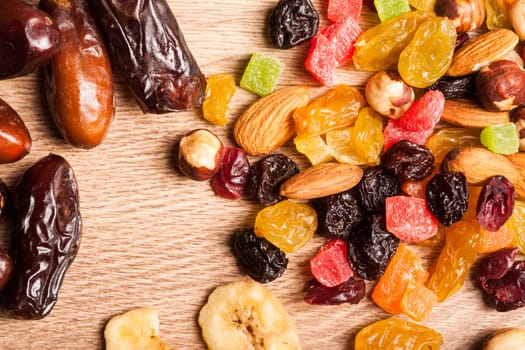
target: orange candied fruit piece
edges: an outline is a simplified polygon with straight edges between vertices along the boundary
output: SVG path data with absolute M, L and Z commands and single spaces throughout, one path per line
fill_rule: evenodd
M 394 314 L 400 314 L 404 312 L 401 306 L 402 300 L 409 282 L 424 284 L 430 274 L 423 267 L 421 258 L 417 254 L 413 252 L 404 244 L 400 244 L 396 252 L 389 263 L 384 273 L 378 281 L 372 293 L 372 298 L 375 303 L 385 311 Z
M 414 320 L 420 322 L 428 317 L 437 301 L 437 295 L 423 284 L 412 281 L 409 281 L 405 291 L 403 294 L 400 305 L 402 312 Z

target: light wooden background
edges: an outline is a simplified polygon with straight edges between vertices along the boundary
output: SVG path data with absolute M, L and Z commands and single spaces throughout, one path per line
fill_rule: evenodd
M 231 254 L 228 242 L 233 231 L 253 224 L 258 207 L 246 199 L 233 201 L 215 197 L 207 182 L 196 182 L 182 176 L 177 171 L 174 150 L 181 135 L 193 129 L 206 127 L 217 133 L 226 145 L 234 145 L 231 131 L 234 119 L 257 97 L 239 88 L 231 104 L 232 120 L 225 128 L 213 126 L 203 121 L 199 111 L 158 115 L 141 113 L 119 73 L 115 72 L 117 112 L 105 142 L 93 150 L 74 149 L 63 141 L 50 118 L 43 97 L 42 81 L 38 73 L 12 80 L 0 81 L 0 96 L 17 110 L 26 123 L 33 139 L 32 152 L 20 162 L 0 166 L 0 176 L 11 188 L 28 167 L 51 151 L 64 156 L 73 166 L 79 183 L 84 229 L 80 253 L 67 273 L 54 310 L 44 320 L 22 321 L 0 318 L 0 349 L 104 349 L 103 328 L 110 317 L 139 306 L 158 308 L 161 322 L 161 334 L 165 341 L 179 349 L 205 349 L 197 322 L 198 313 L 210 292 L 219 285 L 244 278 Z M 252 52 L 260 52 L 280 59 L 287 65 L 278 86 L 305 84 L 312 86 L 312 97 L 324 91 L 304 70 L 303 63 L 308 44 L 285 51 L 272 48 L 265 31 L 265 17 L 277 1 L 269 0 L 246 1 L 236 0 L 169 0 L 187 41 L 204 74 L 232 73 L 238 82 Z M 297 253 L 289 254 L 289 268 L 282 277 L 267 285 L 280 299 L 294 320 L 304 349 L 351 349 L 356 332 L 370 323 L 390 316 L 374 305 L 370 298 L 373 283 L 368 284 L 367 296 L 359 305 L 311 306 L 303 301 L 303 285 L 310 278 L 308 261 L 325 240 L 317 236 L 309 245 Z M 444 349 L 474 349 L 487 334 L 499 328 L 524 325 L 525 309 L 501 314 L 484 305 L 473 280 L 467 280 L 462 290 L 445 302 L 437 306 L 425 324 L 442 333 L 445 340 Z M 336 82 L 362 86 L 369 74 L 355 71 L 348 65 L 337 70 Z M 326 0 L 313 1 L 321 16 L 322 24 L 326 24 Z M 362 18 L 363 28 L 378 21 L 374 14 L 365 11 Z M 296 159 L 303 168 L 305 161 L 288 145 L 281 150 Z M 437 253 L 429 249 L 419 249 L 427 262 Z M 4 246 L 8 240 L 7 226 L 0 231 Z

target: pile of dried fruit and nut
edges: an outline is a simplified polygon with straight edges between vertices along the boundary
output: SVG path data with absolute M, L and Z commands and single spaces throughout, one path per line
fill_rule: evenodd
M 384 349 L 392 339 L 402 339 L 406 349 L 414 349 L 423 342 L 428 348 L 438 348 L 444 342 L 440 334 L 417 323 L 427 318 L 435 304 L 443 302 L 460 289 L 476 260 L 479 287 L 498 311 L 509 311 L 525 306 L 525 266 L 522 254 L 525 250 L 525 185 L 523 133 L 525 92 L 523 58 L 517 50 L 525 28 L 524 0 L 511 3 L 471 1 L 466 5 L 453 1 L 375 1 L 371 6 L 376 9 L 381 23 L 364 31 L 358 26 L 362 1 L 328 1 L 328 17 L 334 24 L 319 29 L 317 12 L 309 0 L 280 0 L 268 19 L 268 32 L 276 48 L 286 49 L 310 41 L 304 68 L 328 90 L 311 101 L 308 87 L 300 86 L 273 89 L 283 68 L 277 59 L 254 54 L 239 84 L 261 97 L 235 120 L 234 137 L 239 147 L 224 148 L 220 139 L 208 130 L 194 130 L 182 139 L 179 154 L 180 171 L 197 180 L 211 179 L 211 185 L 217 196 L 234 199 L 244 195 L 261 205 L 252 225 L 234 232 L 232 250 L 243 271 L 257 282 L 268 283 L 282 276 L 288 265 L 286 253 L 298 251 L 317 234 L 327 237 L 327 242 L 310 261 L 312 279 L 305 292 L 304 301 L 314 304 L 358 303 L 365 295 L 365 281 L 374 281 L 371 299 L 387 313 L 409 316 L 415 323 L 393 318 L 370 325 L 356 335 L 355 349 Z M 226 124 L 229 102 L 235 90 L 234 79 L 223 74 L 209 77 L 206 97 L 203 106 L 204 118 L 217 125 Z M 363 90 L 344 84 L 332 86 L 337 68 L 351 61 L 357 70 L 374 72 Z M 199 317 L 205 342 L 213 349 L 225 348 L 214 332 L 210 314 L 212 296 Z M 412 244 L 442 245 L 441 252 L 428 272 Z M 291 140 L 312 166 L 301 170 L 292 158 L 278 151 Z M 268 334 L 266 339 L 298 349 L 285 331 L 282 338 Z M 243 321 L 243 314 L 231 316 Z
M 386 348 L 393 337 L 412 350 L 424 343 L 428 348 L 437 349 L 444 341 L 439 333 L 418 323 L 427 317 L 436 303 L 445 301 L 461 287 L 476 259 L 479 285 L 498 312 L 525 306 L 525 231 L 525 143 L 525 96 L 523 58 L 517 50 L 525 35 L 525 1 L 471 0 L 468 5 L 452 0 L 399 0 L 391 1 L 329 0 L 327 15 L 332 24 L 319 29 L 319 14 L 309 0 L 279 0 L 267 21 L 269 35 L 276 48 L 287 49 L 306 43 L 311 45 L 303 66 L 327 90 L 312 101 L 308 86 L 277 87 L 284 65 L 274 58 L 253 54 L 238 85 L 261 97 L 235 120 L 234 136 L 238 146 L 226 147 L 214 133 L 205 129 L 193 130 L 180 139 L 178 161 L 180 172 L 195 180 L 209 180 L 216 195 L 232 200 L 248 196 L 262 207 L 251 226 L 235 231 L 232 250 L 241 267 L 254 281 L 235 282 L 215 289 L 198 317 L 203 337 L 210 349 L 243 349 L 254 343 L 286 350 L 300 348 L 295 326 L 278 300 L 262 285 L 282 276 L 288 265 L 287 253 L 302 249 L 316 233 L 328 239 L 310 262 L 312 277 L 303 299 L 310 304 L 358 303 L 365 295 L 366 281 L 373 281 L 372 300 L 387 313 L 407 315 L 414 323 L 395 317 L 372 324 L 356 334 L 355 349 Z M 42 0 L 38 9 L 19 0 L 1 0 L 0 35 L 3 50 L 0 59 L 0 79 L 14 78 L 44 67 L 46 92 L 51 113 L 64 139 L 76 147 L 91 148 L 103 142 L 115 110 L 109 55 L 121 68 L 143 112 L 162 113 L 201 107 L 205 120 L 223 127 L 228 121 L 228 106 L 237 89 L 233 76 L 226 73 L 204 77 L 185 42 L 167 2 L 160 0 L 130 12 L 129 4 L 114 0 L 94 0 L 91 7 L 83 0 Z M 52 310 L 65 272 L 77 254 L 81 231 L 76 180 L 70 165 L 61 156 L 50 154 L 25 172 L 13 194 L 13 248 L 1 254 L 0 287 L 6 286 L 5 305 L 13 317 L 42 318 Z M 107 349 L 167 348 L 158 337 L 158 321 L 155 310 L 143 308 L 113 318 L 106 326 Z M 31 137 L 17 113 L 0 100 L 0 163 L 16 162 L 31 150 Z M 356 70 L 374 72 L 363 90 L 344 84 L 334 86 L 334 76 L 340 67 L 352 64 Z M 426 270 L 412 244 L 442 244 L 442 249 L 430 272 Z M 485 347 L 493 350 L 514 341 L 523 344 L 523 329 L 496 335 Z M 278 150 L 291 140 L 312 166 L 301 170 L 293 159 Z M 380 23 L 364 31 L 359 24 L 363 4 L 376 11 Z M 12 201 L 5 185 L 0 192 L 7 206 Z M 123 329 L 131 329 L 128 343 L 119 337 Z M 224 316 L 237 321 L 227 327 L 219 320 Z M 9 213 L 9 206 L 1 207 L 0 214 Z M 31 269 L 41 263 L 45 271 Z M 169 46 L 155 45 L 165 39 Z

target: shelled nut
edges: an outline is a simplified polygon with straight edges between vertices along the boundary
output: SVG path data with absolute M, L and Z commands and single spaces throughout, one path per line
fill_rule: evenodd
M 506 60 L 499 60 L 491 63 L 487 66 L 481 69 L 476 80 L 477 91 L 482 104 L 487 110 L 494 111 L 502 111 L 511 110 L 525 102 L 525 71 L 519 65 L 512 61 Z
M 181 172 L 192 179 L 201 181 L 210 179 L 219 169 L 224 147 L 221 141 L 215 134 L 208 130 L 204 129 L 197 129 L 188 133 L 180 140 L 178 156 L 178 165 Z
M 485 1 L 481 0 L 436 0 L 434 10 L 437 15 L 449 18 L 452 22 L 458 32 L 466 32 L 474 30 L 478 28 L 483 24 L 485 17 Z
M 366 99 L 370 106 L 377 112 L 389 118 L 399 118 L 410 106 L 414 102 L 415 96 L 414 90 L 402 80 L 398 73 L 391 71 L 380 71 L 368 80 L 365 89 L 365 93 Z

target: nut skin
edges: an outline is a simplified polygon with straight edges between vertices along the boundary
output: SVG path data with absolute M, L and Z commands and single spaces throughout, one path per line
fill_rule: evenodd
M 509 60 L 500 60 L 491 63 L 487 66 L 481 69 L 476 80 L 476 86 L 480 101 L 484 108 L 490 111 L 509 111 L 525 102 L 525 71 L 514 62 Z
M 60 33 L 56 24 L 48 14 L 25 2 L 20 0 L 2 0 L 1 5 L 0 28 L 0 79 L 7 79 L 25 75 L 48 63 L 51 58 L 55 55 L 59 48 L 60 42 Z
M 186 176 L 197 181 L 204 181 L 209 179 L 219 170 L 223 155 L 224 149 L 223 144 L 216 134 L 206 129 L 196 129 L 183 136 L 179 143 L 178 158 L 178 166 L 180 171 Z
M 79 148 L 90 149 L 100 144 L 106 136 L 114 115 L 114 101 L 112 72 L 110 64 L 109 54 L 106 49 L 103 38 L 89 9 L 89 4 L 87 0 L 41 0 L 40 7 L 52 16 L 59 27 L 61 35 L 61 46 L 58 52 L 44 71 L 45 92 L 50 110 L 56 125 L 65 140 L 72 145 Z
M 373 109 L 380 114 L 390 118 L 396 119 L 403 115 L 405 112 L 415 100 L 415 94 L 413 88 L 406 84 L 402 79 L 397 72 L 391 71 L 380 71 L 370 78 L 366 84 L 365 91 L 366 100 Z
M 452 22 L 458 32 L 466 32 L 474 30 L 480 27 L 483 23 L 485 19 L 486 8 L 485 7 L 485 1 L 481 0 L 436 0 L 434 8 L 436 15 L 449 18 Z
M 0 99 L 0 164 L 13 163 L 25 157 L 30 151 L 32 144 L 31 136 L 23 121 L 14 109 L 13 109 L 4 101 Z

